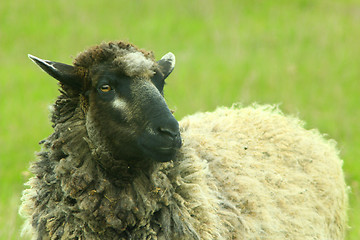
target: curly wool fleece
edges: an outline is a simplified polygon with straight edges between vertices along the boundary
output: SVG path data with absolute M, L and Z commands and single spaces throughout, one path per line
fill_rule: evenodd
M 36 175 L 27 183 L 31 188 L 24 191 L 21 213 L 28 219 L 24 229 L 31 231 L 36 230 L 32 239 L 247 239 L 343 239 L 346 231 L 347 190 L 342 170 L 342 162 L 339 158 L 334 141 L 327 140 L 315 130 L 304 130 L 302 122 L 295 118 L 285 116 L 276 108 L 269 106 L 254 106 L 242 108 L 219 108 L 215 112 L 201 113 L 186 117 L 180 122 L 184 144 L 174 163 L 156 163 L 147 173 L 141 172 L 131 185 L 124 189 L 120 189 L 105 177 L 96 163 L 95 155 L 91 153 L 87 143 L 84 139 L 84 127 L 69 120 L 64 122 L 62 128 L 71 127 L 71 131 L 64 133 L 56 132 L 46 141 L 44 151 L 40 153 L 40 160 L 32 164 L 32 172 Z M 65 151 L 69 155 L 65 158 L 60 151 Z M 78 124 L 82 121 L 79 116 Z
M 269 106 L 255 106 L 237 109 L 221 108 L 212 113 L 200 113 L 186 118 L 180 122 L 184 129 L 183 136 L 185 142 L 184 151 L 192 153 L 188 159 L 205 162 L 208 169 L 206 180 L 209 187 L 217 194 L 219 208 L 213 213 L 222 217 L 213 225 L 223 225 L 223 231 L 228 231 L 224 239 L 344 239 L 347 226 L 347 190 L 342 169 L 342 160 L 339 159 L 335 141 L 327 140 L 316 130 L 305 130 L 301 121 L 292 117 L 286 117 L 276 108 Z

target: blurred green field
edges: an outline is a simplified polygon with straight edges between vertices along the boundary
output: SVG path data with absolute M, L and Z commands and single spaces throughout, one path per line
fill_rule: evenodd
M 37 142 L 48 136 L 52 132 L 48 117 L 48 105 L 52 103 L 58 94 L 56 82 L 38 69 L 27 57 L 28 53 L 44 58 L 67 63 L 71 63 L 76 54 L 88 47 L 109 40 L 127 40 L 143 48 L 154 51 L 158 58 L 170 50 L 178 57 L 175 71 L 168 80 L 165 94 L 169 105 L 176 110 L 177 119 L 197 111 L 209 111 L 221 105 L 229 106 L 234 102 L 241 102 L 245 105 L 253 102 L 279 104 L 281 109 L 288 114 L 297 115 L 307 122 L 307 128 L 316 128 L 337 141 L 343 159 L 347 182 L 351 189 L 350 199 L 348 240 L 360 239 L 360 129 L 360 0 L 282 0 L 224 1 L 208 0 L 194 1 L 190 0 L 174 1 L 159 0 L 101 1 L 82 0 L 77 1 L 3 0 L 0 5 L 0 239 L 18 239 L 22 221 L 17 212 L 24 183 L 28 177 L 27 169 L 30 161 L 34 160 L 34 152 L 40 150 Z

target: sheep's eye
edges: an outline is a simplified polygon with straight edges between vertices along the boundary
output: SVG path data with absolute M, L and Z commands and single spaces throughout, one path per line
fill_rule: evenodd
M 103 85 L 100 87 L 100 89 L 103 93 L 104 92 L 108 92 L 112 90 L 111 86 L 107 84 Z

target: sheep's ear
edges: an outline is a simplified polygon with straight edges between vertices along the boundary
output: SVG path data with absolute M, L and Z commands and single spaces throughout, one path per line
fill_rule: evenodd
M 82 85 L 75 73 L 74 68 L 73 66 L 57 62 L 50 61 L 48 60 L 44 60 L 29 54 L 28 57 L 35 63 L 43 70 L 51 76 L 59 81 L 64 84 L 80 89 Z
M 173 70 L 175 66 L 175 55 L 172 53 L 170 52 L 166 54 L 158 61 L 157 62 L 159 66 L 160 70 L 163 75 L 163 79 L 166 79 L 168 76 Z

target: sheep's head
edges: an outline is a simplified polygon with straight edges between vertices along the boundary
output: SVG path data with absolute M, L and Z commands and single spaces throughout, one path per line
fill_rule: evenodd
M 32 60 L 50 75 L 61 82 L 64 89 L 70 89 L 78 94 L 79 99 L 85 99 L 85 108 L 86 128 L 90 139 L 95 145 L 99 145 L 113 154 L 115 158 L 128 159 L 151 159 L 162 162 L 172 160 L 176 152 L 181 146 L 181 141 L 178 122 L 173 116 L 163 97 L 164 80 L 173 70 L 175 63 L 175 56 L 171 53 L 167 54 L 157 62 L 153 59 L 152 53 L 140 50 L 133 45 L 121 42 L 110 42 L 101 44 L 81 53 L 75 60 L 73 65 L 68 65 L 61 63 L 45 60 L 29 55 Z

